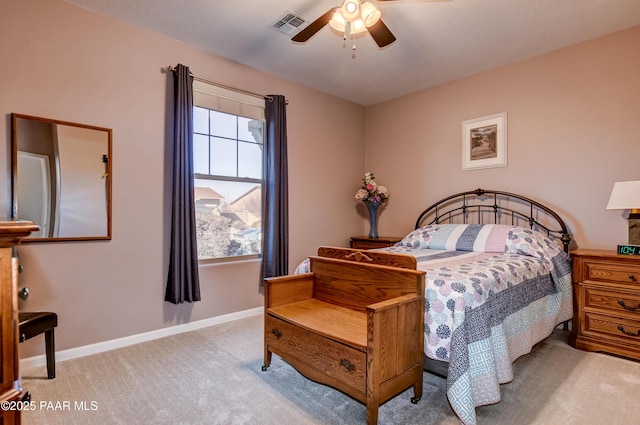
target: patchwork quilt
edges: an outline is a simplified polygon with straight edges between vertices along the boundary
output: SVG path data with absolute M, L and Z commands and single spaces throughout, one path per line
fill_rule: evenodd
M 427 271 L 425 299 L 425 338 L 424 353 L 429 358 L 448 362 L 447 396 L 453 409 L 464 424 L 476 424 L 475 407 L 500 402 L 500 384 L 513 380 L 512 362 L 530 351 L 533 345 L 549 336 L 557 325 L 572 318 L 571 261 L 558 242 L 544 233 L 522 227 L 494 224 L 445 224 L 424 226 L 411 232 L 395 246 L 378 250 L 413 255 L 417 259 L 418 269 Z M 308 261 L 298 266 L 297 272 L 308 272 Z

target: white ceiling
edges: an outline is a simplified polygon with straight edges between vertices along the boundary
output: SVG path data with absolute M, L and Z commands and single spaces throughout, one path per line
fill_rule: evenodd
M 370 105 L 489 69 L 531 57 L 622 29 L 640 24 L 640 0 L 454 0 L 441 2 L 424 0 L 372 1 L 382 12 L 382 19 L 397 38 L 396 42 L 382 49 L 378 48 L 368 33 L 357 38 L 355 54 L 350 40 L 345 41 L 327 25 L 306 43 L 293 43 L 289 37 L 268 27 L 290 9 L 312 21 L 328 10 L 341 4 L 342 0 L 66 0 L 72 3 L 190 44 L 215 54 L 363 105 Z M 192 71 L 206 78 L 216 77 Z

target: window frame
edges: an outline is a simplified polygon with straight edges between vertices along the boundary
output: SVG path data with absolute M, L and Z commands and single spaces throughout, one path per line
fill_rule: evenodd
M 239 172 L 240 156 L 239 157 L 240 143 L 252 143 L 262 146 L 262 155 L 261 174 L 261 178 L 249 177 L 237 177 L 212 174 L 193 173 L 194 189 L 196 180 L 224 181 L 253 184 L 259 185 L 261 193 L 264 189 L 265 184 L 264 177 L 264 143 L 252 142 L 241 137 L 238 130 L 235 139 L 221 137 L 229 140 L 234 140 L 236 144 L 236 176 Z M 202 257 L 198 256 L 198 264 L 204 264 L 227 263 L 258 260 L 262 258 L 262 246 L 260 246 L 260 253 L 219 257 Z M 207 105 L 197 104 L 194 98 L 194 108 L 199 108 L 232 115 L 237 118 L 246 118 L 253 120 L 261 121 L 262 125 L 263 135 L 265 133 L 266 121 L 263 116 L 261 119 L 254 116 L 248 116 L 232 111 L 224 110 L 220 110 Z M 263 199 L 260 200 L 261 209 L 260 213 L 261 231 L 261 239 L 263 231 L 262 218 Z M 210 155 L 211 155 L 211 142 L 209 139 L 208 155 L 209 153 L 208 166 L 209 171 L 211 171 Z M 212 135 L 210 127 L 206 137 L 220 137 L 219 135 Z M 194 124 L 193 136 L 206 134 L 200 132 L 196 132 Z M 229 100 L 229 96 L 224 98 Z M 244 103 L 240 99 L 238 102 Z M 195 167 L 195 157 L 193 162 Z M 212 95 L 208 91 L 207 94 Z

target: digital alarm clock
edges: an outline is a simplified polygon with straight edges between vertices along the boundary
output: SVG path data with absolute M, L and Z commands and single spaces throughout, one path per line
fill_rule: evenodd
M 626 244 L 628 245 L 618 245 L 617 252 L 618 254 L 623 255 L 640 255 L 640 245 L 632 245 Z

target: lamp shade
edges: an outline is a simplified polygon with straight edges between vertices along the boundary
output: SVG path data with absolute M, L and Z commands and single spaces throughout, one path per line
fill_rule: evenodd
M 360 8 L 359 1 L 351 0 L 346 0 L 341 8 L 341 12 L 343 17 L 348 21 L 353 21 L 359 16 L 360 12 Z
M 330 26 L 339 32 L 343 33 L 345 30 L 346 25 L 346 21 L 340 12 L 339 8 L 334 14 L 329 22 Z
M 381 12 L 375 8 L 373 4 L 369 2 L 364 2 L 361 7 L 361 16 L 363 20 L 366 27 L 370 27 L 379 21 L 381 14 Z
M 613 187 L 608 204 L 606 209 L 640 209 L 640 181 L 627 181 L 625 182 L 616 182 Z

